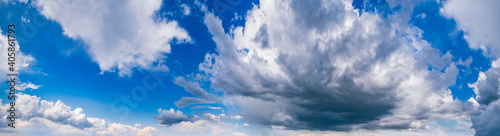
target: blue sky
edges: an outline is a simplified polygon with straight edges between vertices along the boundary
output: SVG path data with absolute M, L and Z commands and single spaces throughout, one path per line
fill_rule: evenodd
M 288 1 L 243 1 L 233 0 L 183 1 L 171 0 L 140 2 L 131 0 L 122 2 L 48 1 L 8 1 L 0 1 L 2 36 L 7 35 L 6 25 L 13 24 L 17 26 L 18 41 L 22 55 L 19 63 L 30 63 L 20 69 L 19 84 L 28 85 L 21 91 L 19 120 L 25 124 L 14 130 L 4 127 L 0 129 L 0 133 L 27 135 L 33 134 L 94 135 L 308 135 L 330 134 L 347 135 L 357 134 L 406 135 L 446 134 L 453 135 L 491 135 L 498 131 L 499 125 L 484 125 L 488 118 L 496 118 L 500 105 L 498 83 L 500 43 L 498 38 L 498 26 L 490 26 L 500 21 L 495 6 L 500 2 L 484 0 L 476 2 L 457 0 L 434 1 L 428 0 L 405 2 L 388 0 Z M 41 100 L 56 103 L 52 109 L 43 107 Z M 1 97 L 3 106 L 8 102 L 4 93 Z M 458 9 L 463 6 L 464 10 L 478 15 L 469 15 Z M 57 107 L 58 101 L 72 108 Z M 105 120 L 105 125 L 100 125 L 99 119 Z M 8 84 L 2 84 L 1 88 L 8 88 Z M 57 128 L 68 128 L 62 132 Z

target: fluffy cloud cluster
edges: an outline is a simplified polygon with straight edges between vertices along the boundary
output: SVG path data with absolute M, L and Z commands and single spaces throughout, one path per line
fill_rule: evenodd
M 153 127 L 145 127 L 141 129 L 137 127 L 114 123 L 110 124 L 106 123 L 105 120 L 97 118 L 90 118 L 83 114 L 83 109 L 77 108 L 71 111 L 71 107 L 66 105 L 60 101 L 55 102 L 42 100 L 38 97 L 25 94 L 18 94 L 16 101 L 16 120 L 15 129 L 9 128 L 6 126 L 0 127 L 0 132 L 4 133 L 14 133 L 17 135 L 56 135 L 54 134 L 61 135 L 61 134 L 68 135 L 138 135 L 144 136 L 153 135 L 159 130 Z M 5 124 L 11 123 L 6 116 L 9 116 L 7 112 L 1 112 L 0 114 L 1 118 L 0 123 Z M 0 106 L 0 110 L 5 111 L 10 107 L 8 103 Z
M 472 119 L 473 127 L 476 131 L 476 135 L 481 136 L 496 135 L 500 133 L 500 125 L 495 122 L 500 122 L 500 116 L 497 115 L 500 113 L 500 61 L 500 26 L 498 25 L 500 22 L 500 18 L 498 18 L 500 11 L 500 1 L 490 0 L 479 0 L 475 1 L 459 0 L 448 0 L 444 5 L 440 12 L 445 16 L 454 19 L 457 23 L 458 30 L 462 30 L 466 33 L 464 38 L 467 40 L 471 48 L 480 49 L 489 57 L 493 60 L 491 64 L 491 68 L 485 72 L 480 72 L 477 82 L 469 85 L 469 87 L 473 87 L 476 95 L 475 100 L 471 98 L 471 102 L 476 100 L 479 107 L 474 115 L 472 113 Z
M 164 54 L 170 52 L 170 44 L 175 38 L 177 42 L 189 42 L 190 38 L 186 31 L 178 26 L 177 21 L 167 21 L 155 18 L 155 13 L 162 5 L 162 0 L 140 1 L 135 0 L 117 1 L 102 1 L 96 0 L 92 1 L 80 0 L 59 1 L 57 0 L 45 0 L 33 2 L 42 15 L 60 24 L 64 30 L 64 34 L 71 38 L 78 40 L 82 40 L 86 45 L 87 51 L 103 72 L 118 70 L 120 75 L 130 75 L 133 68 L 148 69 L 158 71 L 166 71 L 169 69 L 163 64 Z
M 479 0 L 475 1 L 461 0 L 448 0 L 444 5 L 441 11 L 444 16 L 454 19 L 457 23 L 457 27 L 462 30 L 466 32 L 465 38 L 468 42 L 470 47 L 476 49 L 482 49 L 486 54 L 486 55 L 494 58 L 496 57 L 500 57 L 498 54 L 500 51 L 500 39 L 497 37 L 500 37 L 500 26 L 497 24 L 500 23 L 500 18 L 496 17 L 500 11 L 497 6 L 500 6 L 500 1 L 494 0 Z
M 454 100 L 448 87 L 455 84 L 458 70 L 449 53 L 441 53 L 432 47 L 420 36 L 423 32 L 417 28 L 405 24 L 413 9 L 407 9 L 385 18 L 375 13 L 360 13 L 351 6 L 352 1 L 316 1 L 278 0 L 276 1 L 263 1 L 247 13 L 245 26 L 233 28 L 228 33 L 224 32 L 220 20 L 211 13 L 207 13 L 204 20 L 217 46 L 218 54 L 207 54 L 199 69 L 211 77 L 212 87 L 223 89 L 227 98 L 223 101 L 228 107 L 239 106 L 246 119 L 259 124 L 301 130 L 329 130 L 344 131 L 356 129 L 426 129 L 430 120 L 453 118 L 467 119 L 465 110 L 473 108 L 470 103 L 463 104 L 458 100 Z

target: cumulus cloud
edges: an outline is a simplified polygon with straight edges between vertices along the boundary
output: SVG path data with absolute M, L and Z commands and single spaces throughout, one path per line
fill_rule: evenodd
M 448 87 L 455 83 L 458 70 L 449 53 L 441 53 L 424 40 L 422 40 L 422 30 L 399 22 L 410 15 L 404 12 L 384 18 L 374 13 L 359 13 L 352 6 L 350 1 L 307 1 L 279 0 L 277 1 L 263 1 L 247 13 L 245 26 L 231 29 L 229 33 L 225 33 L 220 20 L 212 13 L 206 13 L 204 21 L 217 45 L 217 54 L 207 54 L 204 62 L 200 64 L 199 69 L 211 77 L 212 87 L 222 89 L 226 97 L 225 102 L 227 107 L 239 106 L 247 119 L 255 123 L 289 129 L 346 131 L 356 129 L 423 129 L 420 124 L 434 119 L 460 117 L 466 108 L 460 100 L 454 100 Z M 428 70 L 428 65 L 435 69 Z
M 79 108 L 73 109 L 60 101 L 55 102 L 43 100 L 38 97 L 20 93 L 21 94 L 17 94 L 16 103 L 16 129 L 7 128 L 7 126 L 0 127 L 0 134 L 10 133 L 14 133 L 17 135 L 141 135 L 145 136 L 150 135 L 154 135 L 158 130 L 153 127 L 145 127 L 141 129 L 136 127 L 116 123 L 108 124 L 103 119 L 87 117 L 83 112 L 83 109 Z M 0 115 L 2 118 L 0 122 L 4 124 L 11 123 L 7 118 L 8 114 L 7 112 L 1 112 Z M 6 111 L 10 107 L 8 103 L 4 105 L 0 105 L 0 110 Z
M 500 59 L 498 59 L 492 63 L 492 67 L 485 72 L 480 72 L 478 79 L 475 83 L 468 85 L 473 88 L 476 95 L 475 100 L 471 98 L 471 101 L 477 101 L 478 108 L 476 114 L 472 115 L 473 128 L 476 130 L 476 135 L 481 136 L 494 135 L 500 133 L 500 125 L 494 122 L 500 121 L 498 114 L 500 111 L 500 81 L 499 83 L 500 77 Z
M 244 133 L 236 132 L 235 132 L 234 131 L 233 136 L 250 136 Z
M 461 66 L 469 67 L 473 60 L 472 57 L 470 57 L 464 61 L 460 60 L 458 63 L 458 65 L 463 65 Z
M 189 6 L 188 6 L 185 4 L 181 4 L 181 8 L 183 9 L 183 14 L 185 15 L 189 15 L 191 11 L 190 10 Z
M 196 96 L 197 96 L 197 98 L 193 97 L 183 97 L 178 101 L 174 104 L 178 107 L 183 107 L 188 106 L 193 104 L 212 103 L 219 101 L 219 98 L 216 97 L 212 94 L 208 92 L 200 87 L 200 83 L 196 81 L 189 81 L 185 79 L 187 78 L 181 77 L 177 77 L 174 79 L 174 83 L 184 88 L 184 90 Z
M 99 65 L 102 72 L 117 70 L 121 76 L 130 75 L 133 68 L 167 71 L 169 69 L 162 63 L 166 53 L 170 53 L 170 43 L 174 41 L 181 42 L 190 42 L 191 40 L 188 34 L 184 29 L 179 27 L 176 21 L 165 21 L 166 19 L 155 18 L 155 12 L 161 8 L 162 0 L 140 1 L 133 0 L 119 1 L 102 1 L 96 0 L 92 1 L 80 0 L 59 1 L 55 0 L 33 1 L 35 6 L 45 17 L 58 23 L 62 26 L 65 35 L 76 40 L 82 40 L 87 46 L 87 51 L 95 62 Z

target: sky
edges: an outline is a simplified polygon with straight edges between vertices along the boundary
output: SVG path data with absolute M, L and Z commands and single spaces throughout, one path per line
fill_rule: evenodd
M 492 0 L 313 0 L 309 1 L 297 0 L 120 0 L 67 0 L 0 0 L 0 46 L 1 52 L 0 86 L 4 92 L 0 96 L 0 123 L 0 135 L 103 135 L 220 136 L 280 136 L 299 135 L 303 136 L 384 135 L 465 135 L 488 136 L 500 133 L 500 88 L 500 8 L 500 1 Z M 12 24 L 16 25 L 16 67 L 19 73 L 16 84 L 16 128 L 7 127 L 10 106 L 8 76 L 8 26 Z

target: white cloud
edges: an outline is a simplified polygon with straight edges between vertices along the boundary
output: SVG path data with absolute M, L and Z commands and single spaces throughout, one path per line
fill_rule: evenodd
M 23 3 L 27 4 L 26 3 L 30 0 L 4 0 L 0 1 L 0 2 L 9 3 L 9 2 L 12 3 L 18 2 Z
M 186 106 L 196 104 L 211 103 L 215 103 L 219 100 L 209 100 L 200 98 L 190 97 L 181 97 L 181 99 L 179 101 L 175 102 L 175 104 L 177 107 L 181 107 L 181 108 Z
M 470 47 L 476 49 L 480 49 L 484 50 L 487 55 L 491 57 L 499 57 L 500 49 L 500 31 L 500 18 L 496 17 L 500 15 L 500 9 L 498 8 L 500 5 L 500 1 L 494 0 L 477 0 L 473 1 L 465 0 L 449 0 L 444 3 L 443 7 L 440 12 L 446 17 L 454 19 L 457 23 L 458 29 L 464 30 L 466 34 L 464 38 L 468 41 Z
M 181 132 L 185 132 L 191 135 L 195 134 L 196 135 L 206 135 L 207 133 L 216 135 L 222 133 L 227 132 L 235 128 L 240 127 L 236 124 L 232 124 L 225 121 L 228 120 L 238 120 L 243 118 L 242 116 L 238 115 L 233 116 L 229 116 L 224 114 L 215 115 L 210 113 L 204 113 L 201 118 L 195 115 L 186 115 L 181 111 L 172 109 L 168 110 L 158 109 L 159 114 L 154 118 L 158 120 L 158 125 L 163 126 L 167 126 L 177 131 Z
M 217 107 L 207 106 L 207 108 L 216 110 L 220 110 L 221 108 L 222 107 Z
M 71 111 L 71 107 L 66 105 L 60 101 L 55 102 L 43 100 L 38 97 L 20 93 L 17 96 L 15 108 L 16 108 L 16 129 L 9 128 L 6 126 L 0 127 L 0 134 L 10 133 L 14 133 L 17 135 L 135 135 L 147 136 L 150 135 L 155 135 L 158 130 L 153 127 L 145 127 L 141 129 L 137 127 L 114 123 L 110 124 L 106 123 L 105 120 L 97 118 L 89 118 L 83 113 L 83 109 L 77 108 Z M 3 125 L 11 122 L 6 119 L 8 112 L 1 112 L 0 115 L 2 118 L 0 121 Z M 10 107 L 8 103 L 0 106 L 0 110 L 5 111 Z
M 210 103 L 214 103 L 221 100 L 212 94 L 201 88 L 200 83 L 197 81 L 189 81 L 185 79 L 187 78 L 181 77 L 177 77 L 174 79 L 174 83 L 184 88 L 184 90 L 196 96 L 197 96 L 197 98 L 193 97 L 183 97 L 178 101 L 174 104 L 178 107 L 183 107 L 195 104 Z
M 218 121 L 231 119 L 238 120 L 242 119 L 243 117 L 239 115 L 231 116 L 226 115 L 224 114 L 214 115 L 210 113 L 206 113 L 203 115 L 203 119 L 211 121 Z
M 102 72 L 118 70 L 121 76 L 132 74 L 132 68 L 159 70 L 166 70 L 165 65 L 160 63 L 165 57 L 164 53 L 170 53 L 170 43 L 175 38 L 180 42 L 190 42 L 191 40 L 187 32 L 183 29 L 179 27 L 176 21 L 171 21 L 159 20 L 155 18 L 155 12 L 161 8 L 162 0 L 139 1 L 135 0 L 117 1 L 105 1 L 95 0 L 91 1 L 85 0 L 70 0 L 66 1 L 48 0 L 34 2 L 40 13 L 49 19 L 59 23 L 64 30 L 65 35 L 76 40 L 82 40 L 87 45 L 87 51 L 95 62 L 99 65 Z
M 30 21 L 30 19 L 26 17 L 22 16 L 21 17 L 21 21 L 24 23 L 29 23 Z
M 141 127 L 141 124 L 136 124 L 133 126 L 137 127 Z
M 477 80 L 474 84 L 469 84 L 469 87 L 473 88 L 476 95 L 475 101 L 472 97 L 469 101 L 473 101 L 474 106 L 476 110 L 472 115 L 472 119 L 473 127 L 476 131 L 476 135 L 480 136 L 485 135 L 494 135 L 500 133 L 500 125 L 493 122 L 499 122 L 500 120 L 498 114 L 500 111 L 500 64 L 500 58 L 492 62 L 492 67 L 485 72 L 480 72 Z
M 416 121 L 414 126 L 419 126 L 423 129 L 412 129 L 414 128 L 406 129 L 397 129 L 389 130 L 385 129 L 371 130 L 366 130 L 340 131 L 322 131 L 300 130 L 288 130 L 283 127 L 277 126 L 272 126 L 270 130 L 264 129 L 260 131 L 264 132 L 268 135 L 276 135 L 299 136 L 351 136 L 356 135 L 363 136 L 367 135 L 386 136 L 400 136 L 404 135 L 409 136 L 470 136 L 475 134 L 474 130 L 470 129 L 472 125 L 470 118 L 464 117 L 460 117 L 458 118 L 446 119 L 442 119 L 431 121 L 425 122 L 420 122 Z
M 22 52 L 19 44 L 16 40 L 15 45 L 15 62 L 14 66 L 15 70 L 19 73 L 22 73 L 26 71 L 29 71 L 29 66 L 36 62 L 36 61 L 31 55 L 27 55 Z M 7 53 L 9 46 L 10 48 L 7 36 L 2 34 L 3 32 L 0 30 L 0 50 L 6 53 L 2 53 L 2 55 L 0 55 L 0 63 L 4 65 L 0 67 L 0 78 L 1 82 L 8 80 L 9 77 L 5 76 L 7 73 L 11 73 L 8 66 L 7 67 L 8 61 L 8 57 Z M 3 30 L 7 28 L 1 28 Z
M 184 115 L 182 111 L 178 110 L 177 111 L 172 108 L 170 110 L 160 109 L 162 108 L 158 109 L 159 115 L 158 114 L 155 118 L 158 120 L 158 124 L 164 126 L 171 126 L 171 125 L 180 123 L 185 121 L 189 122 L 198 120 L 200 118 L 197 116 L 190 116 Z
M 208 93 L 208 92 L 201 88 L 198 82 L 191 81 L 187 81 L 184 77 L 176 77 L 174 81 L 174 83 L 178 85 L 183 87 L 186 91 L 198 97 L 206 99 L 212 99 L 212 96 L 209 95 L 212 95 Z
M 224 90 L 226 97 L 224 101 L 227 107 L 240 107 L 246 118 L 255 123 L 292 129 L 319 130 L 334 130 L 345 131 L 355 129 L 426 129 L 424 124 L 434 120 L 460 117 L 466 114 L 464 111 L 465 107 L 460 100 L 454 100 L 448 87 L 455 84 L 458 70 L 449 53 L 440 54 L 439 50 L 432 48 L 429 43 L 422 39 L 422 31 L 403 22 L 410 14 L 402 12 L 384 19 L 376 14 L 368 13 L 358 14 L 349 1 L 297 1 L 282 0 L 278 1 L 263 1 L 247 13 L 245 26 L 231 29 L 229 33 L 225 33 L 220 20 L 211 13 L 207 13 L 204 21 L 213 37 L 213 41 L 217 44 L 218 55 L 208 53 L 198 68 L 212 77 L 212 87 Z M 432 71 L 427 70 L 428 66 L 435 67 Z
M 440 128 L 431 129 L 425 130 L 370 130 L 360 130 L 347 132 L 325 131 L 318 131 L 296 130 L 279 130 L 275 129 L 268 133 L 270 135 L 276 135 L 299 136 L 354 136 L 392 136 L 446 136 L 469 136 L 474 135 L 474 132 L 469 129 L 469 131 L 457 130 L 450 128 L 442 127 Z M 468 127 L 467 125 L 462 127 Z
M 421 19 L 425 19 L 426 18 L 426 14 L 424 13 L 422 13 L 416 16 L 416 17 Z
M 214 115 L 209 113 L 205 113 L 203 116 L 204 119 L 210 121 L 221 121 L 221 116 Z M 223 116 L 225 116 L 224 114 Z
M 136 127 L 120 124 L 114 123 L 108 125 L 107 130 L 96 131 L 100 135 L 127 135 L 142 136 L 146 136 L 157 135 L 158 129 L 157 129 L 153 127 L 145 127 L 142 129 L 140 129 Z
M 473 61 L 472 57 L 469 57 L 468 59 L 464 61 L 460 60 L 458 63 L 458 65 L 461 65 L 466 67 L 470 67 L 470 65 Z
M 30 91 L 35 90 L 39 88 L 43 86 L 39 85 L 33 84 L 30 82 L 26 83 L 24 82 L 22 83 L 21 83 L 16 86 L 18 88 L 15 90 L 22 91 L 26 91 L 24 90 L 29 89 L 32 90 Z
M 236 132 L 235 132 L 234 131 L 233 136 L 250 136 L 244 133 Z
M 220 110 L 223 108 L 219 107 L 206 106 L 202 105 L 194 105 L 196 106 L 192 106 L 191 109 L 199 109 L 206 108 L 216 110 Z
M 235 119 L 238 120 L 243 118 L 243 117 L 239 115 L 234 115 L 236 116 L 230 116 L 231 119 Z
M 500 126 L 496 123 L 500 121 L 500 116 L 498 115 L 500 112 L 500 100 L 496 100 L 488 105 L 481 105 L 481 110 L 479 115 L 475 116 L 472 117 L 473 124 L 472 126 L 476 131 L 476 135 L 479 136 L 484 136 L 495 135 L 500 133 Z
M 171 126 L 174 130 L 182 132 L 189 132 L 190 134 L 194 134 L 198 133 L 198 135 L 202 135 L 207 133 L 212 134 L 219 134 L 230 131 L 231 130 L 237 127 L 233 124 L 228 123 L 219 121 L 199 120 L 192 122 L 187 122 L 187 121 L 179 123 Z
M 183 10 L 183 14 L 185 15 L 189 15 L 190 14 L 190 10 L 189 6 L 188 6 L 185 4 L 181 4 L 181 6 Z
M 468 42 L 470 47 L 476 49 L 481 49 L 486 55 L 492 59 L 491 68 L 484 72 L 480 72 L 477 81 L 474 83 L 469 85 L 474 91 L 476 95 L 475 101 L 472 97 L 469 101 L 472 101 L 475 110 L 471 115 L 473 125 L 472 126 L 476 131 L 476 136 L 489 135 L 495 135 L 500 133 L 500 125 L 493 123 L 494 122 L 500 122 L 498 115 L 500 107 L 500 59 L 500 39 L 497 37 L 500 37 L 500 18 L 496 17 L 500 15 L 500 1 L 492 0 L 479 0 L 475 1 L 459 0 L 447 0 L 440 12 L 446 17 L 454 19 L 457 23 L 457 28 L 466 32 L 464 37 Z

